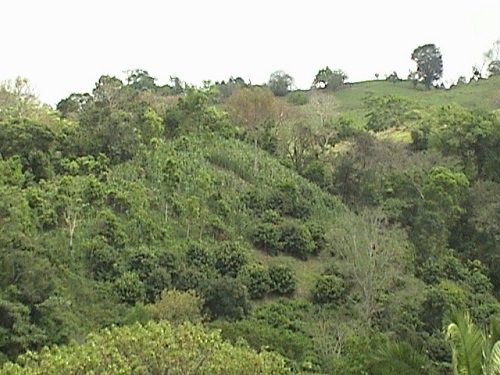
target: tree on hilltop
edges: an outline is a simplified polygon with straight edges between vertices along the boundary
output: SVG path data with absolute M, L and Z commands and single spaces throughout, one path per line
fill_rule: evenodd
M 422 82 L 428 90 L 436 80 L 437 81 L 442 78 L 443 72 L 443 68 L 442 55 L 438 47 L 433 44 L 426 44 L 418 47 L 412 52 L 411 59 L 417 63 L 416 77 L 417 81 Z

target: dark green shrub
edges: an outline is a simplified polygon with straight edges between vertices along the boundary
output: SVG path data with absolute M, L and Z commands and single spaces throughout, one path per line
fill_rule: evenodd
M 369 111 L 367 115 L 367 121 L 366 128 L 375 132 L 383 131 L 390 128 L 402 126 L 407 121 L 411 118 L 411 103 L 406 99 L 390 95 L 389 96 L 377 97 L 368 97 L 365 101 Z
M 281 298 L 276 301 L 267 304 L 259 305 L 252 314 L 255 319 L 263 321 L 269 325 L 276 328 L 281 328 L 295 332 L 300 332 L 305 333 L 307 329 L 305 328 L 306 324 L 305 321 L 312 310 L 313 306 L 310 302 L 303 300 L 285 298 Z
M 140 278 L 143 281 L 149 277 L 152 272 L 157 266 L 158 261 L 156 256 L 152 250 L 146 248 L 142 248 L 135 251 L 130 258 L 129 262 L 128 267 L 130 271 L 136 273 Z
M 280 241 L 281 233 L 278 225 L 271 223 L 263 222 L 265 223 L 259 223 L 255 228 L 252 235 L 252 241 L 254 245 L 258 248 L 267 252 L 272 255 L 277 255 L 281 248 L 281 243 Z
M 316 246 L 311 235 L 308 228 L 300 223 L 291 221 L 289 222 L 285 222 L 281 227 L 281 238 L 280 238 L 282 249 L 286 254 L 292 255 L 300 259 L 305 260 L 314 253 Z
M 299 187 L 294 181 L 284 181 L 279 184 L 278 189 L 273 191 L 266 201 L 266 207 L 277 211 L 284 216 L 289 216 L 300 219 L 307 217 L 310 212 L 309 202 L 303 197 Z
M 145 288 L 143 283 L 140 279 L 138 275 L 132 272 L 126 272 L 122 275 L 114 282 L 113 287 L 114 290 L 121 302 L 133 305 L 138 302 L 143 302 L 145 295 Z
M 291 268 L 285 265 L 274 265 L 269 268 L 269 275 L 271 282 L 271 291 L 277 295 L 288 296 L 292 295 L 295 291 L 297 286 L 297 281 L 295 276 Z
M 127 236 L 117 216 L 109 209 L 99 211 L 96 223 L 96 234 L 105 238 L 107 243 L 112 246 L 118 248 L 123 248 L 127 240 Z
M 312 297 L 314 302 L 318 304 L 327 304 L 339 302 L 342 297 L 344 293 L 345 289 L 344 281 L 339 277 L 332 275 L 323 275 L 318 278 L 312 291 Z
M 201 244 L 190 244 L 186 252 L 186 263 L 191 266 L 198 267 L 212 267 L 214 260 L 212 255 L 207 249 L 203 248 Z
M 241 280 L 246 286 L 248 290 L 249 294 L 252 299 L 260 299 L 264 297 L 269 291 L 271 282 L 268 271 L 264 266 L 255 264 L 247 266 L 242 270 L 242 275 Z
M 274 327 L 262 321 L 250 319 L 236 322 L 228 322 L 220 321 L 214 322 L 213 326 L 221 330 L 223 338 L 233 343 L 237 342 L 243 338 L 253 349 L 260 350 L 264 347 L 269 351 L 278 352 L 289 360 L 293 368 L 298 369 L 301 363 L 307 359 L 309 355 L 313 352 L 314 346 L 311 338 L 300 332 L 295 332 L 279 327 Z
M 232 277 L 236 277 L 242 266 L 246 264 L 248 256 L 246 250 L 239 243 L 235 242 L 224 242 L 221 247 L 215 251 L 215 267 L 218 272 L 222 275 L 227 275 Z
M 210 284 L 211 280 L 217 277 L 215 270 L 206 267 L 202 268 L 198 268 L 193 266 L 189 266 L 187 267 L 182 267 L 178 272 L 173 280 L 173 284 L 175 288 L 182 291 L 195 290 L 199 294 L 203 296 L 207 294 Z
M 325 163 L 318 160 L 313 160 L 312 162 L 308 163 L 303 172 L 302 175 L 310 181 L 316 184 L 322 188 L 325 188 L 328 184 L 331 177 L 329 172 Z
M 309 102 L 309 98 L 306 93 L 299 91 L 294 91 L 288 95 L 287 100 L 290 104 L 297 105 L 304 105 L 308 103 Z
M 230 320 L 238 320 L 243 318 L 250 312 L 250 305 L 248 292 L 246 287 L 237 279 L 227 277 L 223 277 L 213 280 L 210 284 L 208 291 L 205 297 L 205 306 L 210 312 L 213 318 L 224 318 Z
M 146 279 L 142 280 L 145 286 L 146 300 L 151 303 L 155 301 L 162 291 L 172 286 L 172 280 L 171 275 L 167 269 L 159 267 L 154 267 L 151 271 Z
M 426 125 L 421 126 L 417 127 L 411 129 L 411 137 L 412 141 L 411 145 L 411 149 L 415 151 L 420 151 L 427 150 L 429 145 L 430 130 L 430 126 Z
M 98 236 L 84 245 L 87 259 L 87 266 L 89 272 L 95 280 L 102 281 L 113 281 L 122 271 L 122 269 L 117 252 L 112 247 L 106 243 L 106 241 L 102 236 Z
M 308 223 L 307 227 L 311 235 L 312 239 L 314 243 L 314 248 L 312 252 L 313 255 L 317 255 L 323 250 L 324 250 L 327 244 L 326 237 L 325 238 L 324 228 L 317 224 L 313 223 Z

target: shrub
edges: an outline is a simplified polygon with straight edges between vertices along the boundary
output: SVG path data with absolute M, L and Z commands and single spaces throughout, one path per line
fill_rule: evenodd
M 190 244 L 186 252 L 186 263 L 191 266 L 198 267 L 211 267 L 214 261 L 212 254 L 208 250 L 204 248 L 199 244 Z
M 295 91 L 289 94 L 287 99 L 290 104 L 297 105 L 304 105 L 308 103 L 309 102 L 309 98 L 306 93 L 299 91 Z
M 170 290 L 163 290 L 160 296 L 154 304 L 146 306 L 153 319 L 158 320 L 167 320 L 172 323 L 179 324 L 186 321 L 193 323 L 200 323 L 203 319 L 202 311 L 204 300 L 191 290 L 186 291 Z
M 238 320 L 243 318 L 249 313 L 250 307 L 249 297 L 247 289 L 241 282 L 240 280 L 227 277 L 222 277 L 211 282 L 206 298 L 206 306 L 210 312 L 213 318 L 225 318 L 231 320 Z
M 88 265 L 88 269 L 94 279 L 100 281 L 113 281 L 121 272 L 121 266 L 117 259 L 118 258 L 116 252 L 112 247 L 108 245 L 103 237 L 98 236 L 85 244 L 85 248 Z
M 290 221 L 283 224 L 281 228 L 281 243 L 283 251 L 300 259 L 305 260 L 315 251 L 316 247 L 308 228 L 301 223 Z
M 236 277 L 242 266 L 246 264 L 248 256 L 246 251 L 239 243 L 235 242 L 226 242 L 222 244 L 221 248 L 216 251 L 215 256 L 215 267 L 218 272 L 222 275 L 227 275 L 232 277 Z
M 114 283 L 113 288 L 115 292 L 119 298 L 121 302 L 133 305 L 137 302 L 143 301 L 145 296 L 145 288 L 143 283 L 137 274 L 130 272 L 126 272 L 118 278 Z
M 306 178 L 310 181 L 316 184 L 322 188 L 324 188 L 328 185 L 330 177 L 328 171 L 327 166 L 322 162 L 318 160 L 315 160 L 309 163 L 308 163 L 304 170 L 303 175 Z
M 268 374 L 281 375 L 291 373 L 285 366 L 283 358 L 276 354 L 264 351 L 259 353 L 241 346 L 234 346 L 222 340 L 218 332 L 208 331 L 201 325 L 183 324 L 175 327 L 164 321 L 159 323 L 149 322 L 145 325 L 136 324 L 122 327 L 113 327 L 88 336 L 83 344 L 72 343 L 68 345 L 43 350 L 38 353 L 30 353 L 22 358 L 19 364 L 8 363 L 1 370 L 4 375 L 37 374 L 61 375 L 66 374 L 106 374 L 110 375 L 127 374 L 161 374 L 168 373 L 172 375 L 189 374 L 263 375 Z
M 147 278 L 142 280 L 144 284 L 145 288 L 146 298 L 148 302 L 153 302 L 157 298 L 161 291 L 167 288 L 172 286 L 171 274 L 169 273 L 167 269 L 159 267 L 155 267 L 148 276 Z
M 226 322 L 220 321 L 215 323 L 214 326 L 222 331 L 221 333 L 223 338 L 231 342 L 236 343 L 243 338 L 248 343 L 250 347 L 256 350 L 261 350 L 263 347 L 270 351 L 276 352 L 284 356 L 291 361 L 290 365 L 296 370 L 302 362 L 304 362 L 314 350 L 313 340 L 302 332 L 295 332 L 279 327 L 274 327 L 262 321 L 252 319 L 250 320 L 244 320 L 236 322 Z
M 274 190 L 268 198 L 266 202 L 266 207 L 278 211 L 281 215 L 294 217 L 300 219 L 307 217 L 310 212 L 309 202 L 303 197 L 302 192 L 298 185 L 292 181 L 283 181 L 278 185 L 278 189 Z
M 291 268 L 285 265 L 274 265 L 269 268 L 269 275 L 271 283 L 271 291 L 277 295 L 288 296 L 292 295 L 295 291 L 297 286 L 297 281 L 295 276 Z
M 267 252 L 272 255 L 277 255 L 281 248 L 280 235 L 280 231 L 278 225 L 271 223 L 266 222 L 257 224 L 253 232 L 252 237 L 252 241 L 254 245 L 258 248 Z
M 140 278 L 143 282 L 147 278 L 148 278 L 157 264 L 157 259 L 154 253 L 150 249 L 142 248 L 134 252 L 135 253 L 130 257 L 129 264 L 129 270 L 136 273 Z
M 327 243 L 324 231 L 324 228 L 319 225 L 314 223 L 309 223 L 307 227 L 311 235 L 312 239 L 314 243 L 314 248 L 312 252 L 313 255 L 318 255 L 321 251 L 325 249 Z
M 271 282 L 268 271 L 264 266 L 255 264 L 253 264 L 244 268 L 242 274 L 242 281 L 246 286 L 250 296 L 253 299 L 260 299 L 264 297 L 269 291 Z
M 427 150 L 429 145 L 430 131 L 430 125 L 422 125 L 422 126 L 411 128 L 411 140 L 412 138 L 411 148 L 416 151 L 420 151 Z
M 313 301 L 318 304 L 326 304 L 335 303 L 339 301 L 342 297 L 345 289 L 344 281 L 339 277 L 332 275 L 323 275 L 318 278 L 312 291 Z

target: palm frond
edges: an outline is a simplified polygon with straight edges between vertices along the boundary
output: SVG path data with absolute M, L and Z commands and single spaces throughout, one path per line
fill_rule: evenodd
M 497 341 L 493 346 L 488 356 L 486 365 L 483 370 L 484 375 L 500 375 L 500 341 Z
M 458 312 L 451 313 L 451 323 L 447 326 L 446 336 L 452 347 L 452 364 L 455 375 L 483 375 L 483 353 L 485 341 L 485 337 L 483 333 L 472 321 L 468 313 Z
M 405 342 L 398 343 L 396 342 L 388 342 L 376 350 L 373 354 L 370 369 L 374 375 L 398 375 L 402 374 L 409 375 L 420 375 L 425 372 L 424 370 L 428 365 L 429 362 L 426 357 L 417 351 L 409 344 Z

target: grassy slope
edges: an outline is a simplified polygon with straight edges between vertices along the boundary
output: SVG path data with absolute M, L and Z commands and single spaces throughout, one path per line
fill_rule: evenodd
M 392 95 L 413 101 L 417 105 L 425 108 L 431 106 L 438 106 L 455 103 L 471 109 L 492 110 L 500 110 L 500 76 L 475 82 L 450 89 L 437 89 L 427 90 L 419 85 L 416 89 L 410 81 L 394 83 L 383 81 L 369 81 L 354 83 L 337 92 L 312 90 L 307 93 L 310 100 L 308 104 L 296 108 L 299 114 L 311 119 L 318 121 L 320 111 L 325 118 L 334 118 L 341 115 L 351 119 L 357 127 L 363 127 L 366 121 L 365 117 L 366 113 L 364 99 L 370 96 L 383 96 Z M 378 135 L 382 138 L 388 138 L 403 142 L 410 142 L 410 133 L 405 129 L 390 129 Z
M 340 111 L 347 111 L 360 109 L 363 105 L 363 98 L 370 95 L 384 96 L 385 95 L 393 95 L 403 97 L 417 102 L 423 105 L 443 105 L 451 103 L 456 103 L 471 109 L 479 109 L 492 110 L 500 108 L 500 77 L 493 77 L 487 80 L 483 80 L 464 85 L 447 90 L 436 89 L 426 90 L 420 86 L 415 89 L 410 82 L 406 81 L 396 83 L 392 83 L 385 81 L 370 81 L 355 83 L 345 89 L 331 95 L 333 100 L 337 100 Z
M 306 105 L 296 108 L 309 118 L 319 120 L 318 112 L 322 112 L 327 117 L 334 117 L 340 114 L 345 114 L 358 121 L 364 121 L 365 112 L 363 99 L 370 95 L 382 96 L 387 95 L 394 95 L 409 99 L 423 106 L 436 105 L 445 105 L 451 103 L 456 103 L 472 109 L 497 110 L 500 106 L 500 77 L 494 77 L 487 80 L 476 82 L 449 90 L 425 90 L 419 86 L 416 90 L 411 83 L 405 81 L 394 84 L 386 81 L 371 81 L 356 83 L 336 93 L 312 91 L 308 92 L 311 101 Z M 232 190 L 236 191 L 246 186 L 258 186 L 262 184 L 272 186 L 276 179 L 291 177 L 300 183 L 309 185 L 292 171 L 285 168 L 264 153 L 259 154 L 260 167 L 258 175 L 253 175 L 252 170 L 253 150 L 243 144 L 236 145 L 232 142 L 226 142 L 222 148 L 220 143 L 211 150 L 212 154 L 224 155 L 225 159 L 233 161 L 234 171 L 228 165 L 220 167 L 219 173 L 227 176 L 228 172 L 239 175 L 241 186 L 232 186 Z M 321 273 L 327 261 L 328 255 L 323 254 L 306 262 L 285 255 L 271 256 L 259 251 L 255 251 L 255 259 L 265 264 L 287 264 L 295 270 L 299 280 L 297 295 L 301 297 L 307 297 L 317 274 Z M 409 132 L 404 129 L 390 129 L 378 134 L 382 138 L 388 138 L 406 143 L 411 141 Z M 315 206 L 319 209 L 313 214 L 315 220 L 322 220 L 327 229 L 332 216 L 330 212 L 322 218 L 321 207 Z M 331 210 L 324 209 L 323 214 Z M 320 195 L 325 194 L 318 191 Z
M 300 176 L 294 171 L 284 166 L 276 159 L 263 150 L 257 150 L 257 154 L 252 146 L 234 139 L 228 140 L 216 137 L 204 138 L 192 137 L 181 152 L 177 146 L 176 157 L 182 166 L 181 179 L 186 182 L 178 189 L 176 199 L 180 207 L 186 207 L 193 198 L 200 202 L 200 216 L 187 218 L 183 215 L 177 218 L 172 218 L 165 227 L 169 239 L 183 243 L 187 239 L 186 230 L 186 218 L 191 222 L 190 239 L 197 240 L 201 232 L 206 241 L 217 243 L 203 227 L 214 220 L 223 220 L 226 239 L 241 241 L 253 249 L 250 239 L 257 217 L 242 205 L 242 198 L 245 193 L 251 191 L 269 192 L 285 181 L 293 182 L 300 190 L 309 203 L 310 215 L 305 221 L 318 223 L 328 230 L 340 210 L 344 209 L 340 201 L 324 192 L 318 187 Z M 271 256 L 255 248 L 250 255 L 256 261 L 266 265 L 279 264 L 289 265 L 296 273 L 299 281 L 297 294 L 302 297 L 307 297 L 317 275 L 322 272 L 325 264 L 322 258 L 328 258 L 328 255 L 317 257 L 304 261 L 285 255 Z M 208 206 L 209 196 L 214 192 L 218 192 L 229 209 L 228 217 L 221 217 Z M 121 181 L 141 179 L 125 165 L 122 171 L 115 170 L 113 175 Z M 148 209 L 148 214 L 154 221 L 163 222 L 163 210 L 155 209 L 152 204 Z M 257 155 L 258 170 L 254 170 L 255 155 Z
M 211 162 L 214 175 L 216 179 L 225 181 L 223 190 L 224 196 L 236 198 L 231 204 L 236 205 L 242 191 L 255 188 L 268 190 L 284 179 L 292 179 L 300 188 L 310 192 L 312 210 L 310 220 L 322 224 L 327 231 L 337 215 L 338 210 L 342 208 L 341 202 L 321 191 L 318 187 L 304 179 L 295 172 L 282 165 L 265 152 L 258 151 L 258 161 L 259 169 L 257 173 L 253 172 L 254 152 L 253 148 L 244 143 L 221 140 L 217 142 L 208 142 L 204 146 Z M 267 265 L 282 264 L 290 266 L 296 273 L 298 280 L 298 286 L 297 295 L 301 297 L 308 297 L 317 275 L 324 271 L 325 261 L 329 256 L 325 254 L 304 261 L 285 255 L 271 256 L 259 250 L 255 250 L 251 256 L 257 261 Z M 238 234 L 248 234 L 254 223 L 255 217 L 247 215 L 244 211 L 236 210 L 230 221 Z

